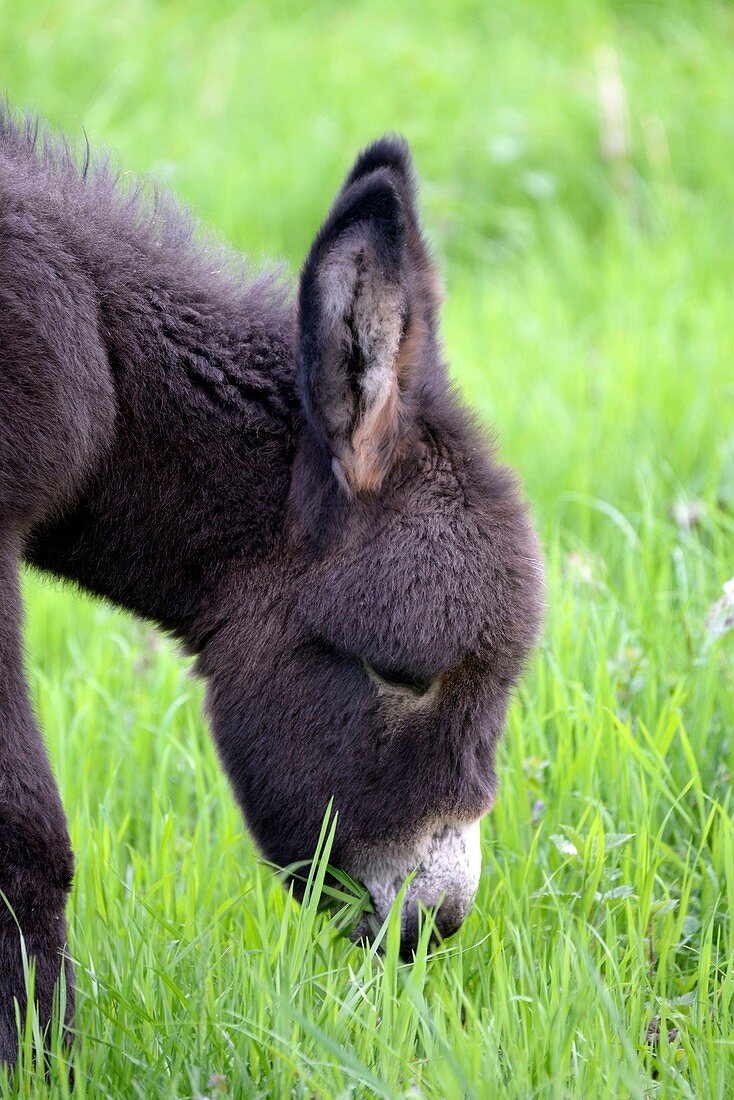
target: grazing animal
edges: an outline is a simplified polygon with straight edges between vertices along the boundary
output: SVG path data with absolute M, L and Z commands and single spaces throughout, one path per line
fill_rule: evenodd
M 386 137 L 360 153 L 304 261 L 296 301 L 275 276 L 247 278 L 231 255 L 200 241 L 181 211 L 118 185 L 108 165 L 81 163 L 64 144 L 3 109 L 0 119 L 0 801 L 0 1061 L 17 1057 L 15 1003 L 26 1005 L 19 928 L 36 969 L 35 996 L 42 1023 L 49 1021 L 54 988 L 66 967 L 68 1025 L 73 1011 L 73 977 L 66 953 L 65 907 L 74 872 L 63 808 L 31 707 L 23 669 L 18 568 L 25 560 L 158 624 L 196 654 L 215 743 L 250 829 L 267 859 L 284 866 L 312 856 L 329 801 L 339 813 L 331 861 L 361 881 L 372 894 L 377 922 L 385 917 L 406 875 L 417 868 L 402 909 L 402 948 L 408 957 L 417 940 L 420 903 L 436 907 L 439 933 L 453 933 L 467 913 L 479 876 L 478 824 L 495 797 L 495 751 L 510 693 L 540 625 L 542 576 L 537 543 L 517 489 L 451 391 L 437 333 L 439 283 L 418 224 L 415 184 L 407 145 Z

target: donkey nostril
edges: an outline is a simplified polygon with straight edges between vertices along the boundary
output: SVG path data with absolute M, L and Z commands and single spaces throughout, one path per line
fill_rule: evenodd
M 454 935 L 461 927 L 463 923 L 465 915 L 458 906 L 448 903 L 444 903 L 440 907 L 435 917 L 435 925 L 441 939 L 445 939 Z
M 455 934 L 460 928 L 463 922 L 465 914 L 454 904 L 444 902 L 435 913 L 433 919 L 434 925 L 429 944 L 429 949 L 434 949 L 440 946 L 443 940 Z M 406 915 L 401 935 L 400 956 L 403 961 L 412 961 L 417 950 L 424 919 L 424 915 L 419 908 Z
M 407 962 L 412 962 L 416 953 L 420 937 L 420 922 L 417 916 L 407 920 L 402 930 L 399 955 L 402 961 Z

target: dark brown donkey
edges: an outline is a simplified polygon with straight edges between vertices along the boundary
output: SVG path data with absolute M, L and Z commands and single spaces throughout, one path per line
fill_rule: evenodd
M 495 796 L 495 751 L 512 687 L 539 628 L 542 577 L 537 544 L 511 474 L 493 463 L 491 450 L 451 392 L 437 332 L 439 283 L 420 231 L 409 152 L 401 139 L 384 138 L 359 155 L 304 263 L 296 303 L 274 277 L 249 279 L 233 257 L 199 239 L 179 210 L 119 187 L 107 166 L 82 163 L 61 144 L 4 111 L 0 113 L 0 577 L 0 1061 L 16 1057 L 15 1005 L 25 999 L 19 927 L 36 966 L 35 996 L 45 1022 L 65 956 L 65 905 L 74 870 L 64 813 L 29 701 L 23 670 L 18 572 L 23 560 L 74 582 L 162 626 L 197 656 L 217 748 L 253 835 L 267 858 L 283 866 L 312 856 L 329 800 L 340 815 L 332 860 L 366 885 L 380 921 L 407 874 L 417 868 L 402 911 L 403 951 L 415 943 L 420 903 L 437 907 L 438 930 L 449 935 L 465 918 L 481 867 L 477 824 Z

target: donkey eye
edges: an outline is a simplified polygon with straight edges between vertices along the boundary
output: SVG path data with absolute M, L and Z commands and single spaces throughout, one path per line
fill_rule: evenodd
M 391 690 L 405 692 L 418 696 L 426 694 L 434 682 L 431 679 L 416 677 L 408 673 L 400 671 L 383 669 L 363 661 L 363 665 L 368 675 L 377 683 Z

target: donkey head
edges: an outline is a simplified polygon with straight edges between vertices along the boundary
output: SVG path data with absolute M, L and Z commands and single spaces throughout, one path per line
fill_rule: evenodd
M 383 139 L 360 155 L 313 244 L 302 271 L 298 305 L 298 367 L 302 414 L 278 554 L 231 594 L 229 623 L 212 641 L 210 703 L 215 736 L 246 818 L 267 857 L 282 865 L 311 857 L 330 800 L 339 816 L 332 861 L 363 882 L 371 893 L 378 921 L 385 917 L 406 876 L 415 870 L 402 911 L 403 950 L 407 954 L 416 941 L 420 905 L 437 906 L 437 927 L 444 936 L 458 928 L 472 901 L 480 870 L 478 821 L 492 806 L 495 790 L 495 749 L 512 686 L 538 630 L 541 576 L 536 540 L 508 472 L 492 464 L 490 449 L 450 391 L 437 335 L 438 281 L 418 225 L 414 182 L 407 147 L 397 139 Z

